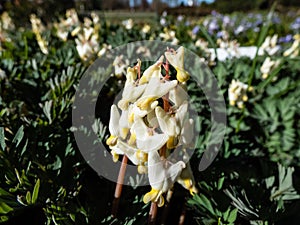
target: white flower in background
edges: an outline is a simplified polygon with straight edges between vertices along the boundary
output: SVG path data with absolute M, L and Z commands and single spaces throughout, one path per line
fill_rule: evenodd
M 172 30 L 170 30 L 166 28 L 165 28 L 163 33 L 160 33 L 159 36 L 164 40 L 162 41 L 167 41 L 172 43 L 170 44 L 176 45 L 180 42 L 179 41 L 176 37 L 176 32 Z
M 131 30 L 132 29 L 134 24 L 132 19 L 130 19 L 122 21 L 123 26 L 128 30 Z
M 288 56 L 292 58 L 296 57 L 298 56 L 300 52 L 299 53 L 300 45 L 300 34 L 296 34 L 295 36 L 294 34 L 294 41 L 291 47 L 284 52 L 283 55 L 283 56 L 287 57 Z
M 108 44 L 104 43 L 101 48 L 97 55 L 100 57 L 101 57 L 111 50 L 112 48 L 112 46 L 110 45 L 106 45 Z
M 150 29 L 151 31 L 151 26 L 149 24 L 145 24 L 142 29 L 142 32 L 146 34 L 149 33 Z
M 126 70 L 129 64 L 129 60 L 127 58 L 126 60 L 122 59 L 125 57 L 122 55 L 120 55 L 116 57 L 113 63 L 114 69 L 115 73 L 114 71 L 115 76 L 120 77 L 123 75 L 126 75 Z
M 13 23 L 11 18 L 7 12 L 3 12 L 0 19 L 0 50 L 2 50 L 1 47 L 2 46 L 1 43 L 3 41 L 11 41 L 11 39 L 8 34 L 7 31 L 13 31 L 15 29 L 15 25 Z
M 15 26 L 11 18 L 7 12 L 3 12 L 1 15 L 0 26 L 3 30 L 14 30 L 15 28 Z
M 151 53 L 149 48 L 142 46 L 141 46 L 136 50 L 136 54 L 139 55 L 140 54 L 144 57 L 149 57 L 147 58 L 151 57 Z
M 154 64 L 150 66 L 140 75 L 141 62 L 139 59 L 136 66 L 127 68 L 126 79 L 125 86 L 120 100 L 117 105 L 112 105 L 109 126 L 110 136 L 106 142 L 110 149 L 113 157 L 113 161 L 117 161 L 120 155 L 126 155 L 131 162 L 136 165 L 138 173 L 147 173 L 151 187 L 151 191 L 146 194 L 143 199 L 145 203 L 155 202 L 161 207 L 164 203 L 164 199 L 163 194 L 170 190 L 176 181 L 177 181 L 192 194 L 197 192 L 192 172 L 190 166 L 183 161 L 186 154 L 186 150 L 192 145 L 194 133 L 194 123 L 193 119 L 189 118 L 188 107 L 188 96 L 186 92 L 186 84 L 175 80 L 169 80 L 169 77 L 164 77 L 161 72 L 164 56 L 161 56 Z M 183 49 L 180 48 L 170 54 L 170 51 L 166 52 L 166 56 L 177 70 L 184 70 L 183 65 Z M 174 151 L 181 151 L 177 159 L 167 158 Z M 170 96 L 169 100 L 173 103 L 168 108 L 163 108 L 166 100 L 165 96 Z M 182 79 L 181 74 L 177 78 Z
M 36 39 L 41 50 L 44 54 L 48 54 L 48 44 L 47 40 L 44 39 L 41 34 L 45 29 L 45 28 L 42 23 L 40 19 L 36 17 L 36 15 L 35 14 L 31 14 L 30 19 L 32 27 L 32 31 L 33 31 L 36 37 Z
M 261 46 L 260 47 L 258 53 L 258 55 L 264 55 L 266 53 L 271 56 L 275 54 L 280 48 L 280 47 L 276 45 L 277 43 L 278 35 L 276 34 L 271 37 L 272 36 L 267 36 L 265 40 Z
M 98 34 L 96 33 L 94 33 L 94 29 L 90 27 L 91 28 L 83 28 L 83 33 L 78 34 L 78 36 L 75 40 L 76 44 L 76 48 L 79 55 L 82 60 L 86 61 L 99 52 Z
M 6 74 L 4 70 L 0 69 L 0 81 L 6 79 Z
M 231 106 L 237 105 L 238 108 L 243 108 L 244 106 L 244 101 L 245 103 L 248 99 L 247 93 L 248 87 L 248 85 L 243 83 L 238 80 L 237 81 L 233 79 L 229 87 L 228 93 L 229 97 L 229 101 Z
M 72 36 L 76 36 L 79 32 L 81 30 L 80 23 L 77 13 L 75 9 L 70 9 L 66 11 L 66 19 L 60 18 L 60 22 L 58 23 L 54 23 L 54 27 L 56 28 L 57 35 L 61 40 L 66 41 L 69 34 L 70 32 Z
M 260 69 L 260 71 L 262 74 L 262 78 L 264 79 L 268 78 L 269 74 L 280 64 L 280 60 L 273 61 L 270 57 L 267 57 L 263 63 Z
M 238 57 L 239 57 L 240 54 L 238 49 L 239 49 L 240 44 L 236 41 L 238 40 L 232 40 L 232 41 L 225 39 L 218 39 L 217 42 L 218 46 L 219 44 L 220 49 L 224 49 L 226 53 L 229 58 Z

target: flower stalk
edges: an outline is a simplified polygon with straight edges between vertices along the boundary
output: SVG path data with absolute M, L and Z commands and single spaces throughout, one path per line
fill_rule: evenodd
M 114 199 L 112 209 L 112 216 L 115 217 L 117 216 L 117 213 L 120 199 L 122 191 L 124 180 L 125 175 L 126 171 L 127 163 L 128 159 L 126 155 L 124 155 L 122 161 L 121 166 L 119 172 L 118 178 L 115 190 Z

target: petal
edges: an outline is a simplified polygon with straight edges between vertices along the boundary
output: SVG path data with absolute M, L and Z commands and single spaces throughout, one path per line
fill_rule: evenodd
M 143 198 L 143 202 L 146 204 L 149 203 L 149 202 L 154 200 L 157 196 L 159 192 L 159 191 L 152 188 L 150 192 L 146 193 Z
M 165 133 L 170 136 L 175 136 L 176 134 L 176 121 L 174 117 L 171 117 L 171 115 L 167 113 L 160 107 L 156 107 L 155 110 L 156 116 L 161 130 Z
M 114 136 L 118 136 L 119 134 L 119 125 L 120 115 L 116 105 L 112 105 L 111 108 L 110 115 L 109 128 L 110 134 Z
M 151 66 L 146 69 L 143 74 L 139 81 L 139 84 L 144 84 L 148 82 L 152 78 L 150 77 L 155 77 L 160 78 L 161 70 L 161 65 L 163 62 L 164 56 L 161 56 L 157 62 Z

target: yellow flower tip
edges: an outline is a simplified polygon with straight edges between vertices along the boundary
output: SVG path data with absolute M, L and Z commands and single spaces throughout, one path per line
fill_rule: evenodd
M 118 107 L 123 110 L 126 110 L 128 108 L 129 102 L 127 100 L 121 99 L 118 103 Z
M 190 76 L 188 72 L 184 70 L 176 68 L 178 69 L 176 69 L 177 73 L 176 76 L 177 80 L 181 83 L 186 82 L 188 79 L 189 81 Z
M 132 124 L 134 121 L 134 113 L 131 113 L 129 116 L 128 120 L 129 124 Z
M 237 106 L 238 106 L 239 109 L 243 109 L 244 107 L 244 106 L 243 102 L 238 102 Z
M 154 97 L 150 97 L 148 98 L 143 101 L 142 101 L 138 104 L 136 105 L 142 110 L 146 110 L 150 108 L 152 103 L 155 99 Z
M 119 159 L 119 154 L 115 153 L 113 150 L 111 151 L 113 162 L 115 162 L 116 163 Z
M 252 87 L 251 85 L 248 89 L 248 91 L 252 92 L 253 91 L 254 91 L 253 85 Z
M 127 73 L 126 77 L 127 81 L 134 82 L 136 80 L 137 76 L 137 71 L 135 67 L 132 68 L 130 67 L 127 68 Z
M 235 105 L 235 101 L 231 100 L 230 100 L 229 104 L 232 106 L 234 106 Z
M 178 138 L 174 137 L 175 136 L 170 136 L 166 144 L 167 148 L 169 149 L 173 149 L 177 146 L 178 142 Z
M 244 102 L 248 101 L 248 96 L 246 95 L 245 94 L 242 98 L 242 99 Z
M 129 130 L 129 128 L 122 128 L 120 134 L 121 138 L 124 139 L 127 137 Z
M 139 174 L 147 174 L 148 170 L 148 168 L 146 166 L 142 165 L 138 165 L 137 170 Z
M 112 135 L 106 140 L 106 144 L 110 146 L 112 146 L 116 145 L 118 138 L 118 137 Z
M 129 146 L 130 145 L 134 145 L 136 141 L 136 134 L 135 133 L 131 133 L 131 135 L 128 141 Z
M 264 73 L 262 76 L 263 79 L 267 79 L 268 75 L 267 73 Z
M 150 201 L 155 202 L 158 204 L 158 207 L 162 207 L 163 206 L 165 201 L 164 202 L 164 197 L 162 196 L 162 192 L 153 188 L 152 188 L 150 192 L 146 193 L 143 198 L 143 202 L 146 204 L 150 202 Z
M 198 193 L 198 189 L 194 186 L 192 186 L 189 190 L 190 194 L 193 196 Z
M 136 153 L 134 154 L 136 154 L 136 158 L 140 161 L 144 163 L 148 161 L 148 154 L 139 149 L 138 149 Z
M 155 199 L 157 196 L 159 192 L 160 191 L 152 188 L 150 192 L 146 193 L 143 198 L 143 202 L 146 204 L 150 202 L 151 201 L 155 200 Z

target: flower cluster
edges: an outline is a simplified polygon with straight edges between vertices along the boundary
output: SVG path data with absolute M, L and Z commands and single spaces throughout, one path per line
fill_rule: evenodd
M 232 106 L 237 105 L 239 109 L 244 107 L 244 102 L 248 101 L 247 91 L 248 89 L 248 85 L 243 83 L 238 80 L 235 80 L 233 79 L 229 87 L 228 94 L 230 106 L 231 104 Z
M 42 37 L 42 34 L 41 34 L 45 29 L 45 28 L 40 19 L 35 16 L 37 15 L 33 14 L 30 17 L 31 24 L 32 26 L 32 30 L 34 33 L 36 37 L 36 39 L 41 50 L 44 54 L 48 54 L 48 43 L 46 39 Z
M 186 92 L 186 82 L 189 78 L 189 73 L 183 68 L 184 50 L 181 46 L 177 51 L 168 51 L 164 53 L 167 61 L 177 70 L 176 79 L 171 80 L 168 69 L 168 64 L 164 64 L 164 56 L 161 56 L 158 61 L 149 67 L 140 75 L 141 60 L 139 60 L 135 67 L 127 67 L 126 80 L 121 100 L 116 105 L 112 105 L 109 125 L 110 137 L 105 141 L 111 150 L 113 161 L 117 161 L 120 155 L 125 155 L 133 164 L 137 166 L 138 173 L 144 174 L 148 174 L 149 182 L 151 186 L 151 191 L 146 194 L 143 199 L 145 203 L 155 202 L 161 207 L 164 203 L 164 199 L 163 194 L 172 188 L 173 184 L 177 181 L 193 194 L 197 191 L 191 170 L 186 158 L 188 157 L 187 150 L 192 144 L 193 139 L 194 125 L 193 119 L 189 118 L 188 109 L 188 96 Z M 179 152 L 180 161 L 172 157 L 172 151 L 174 154 Z M 162 68 L 166 68 L 166 75 L 162 76 Z

